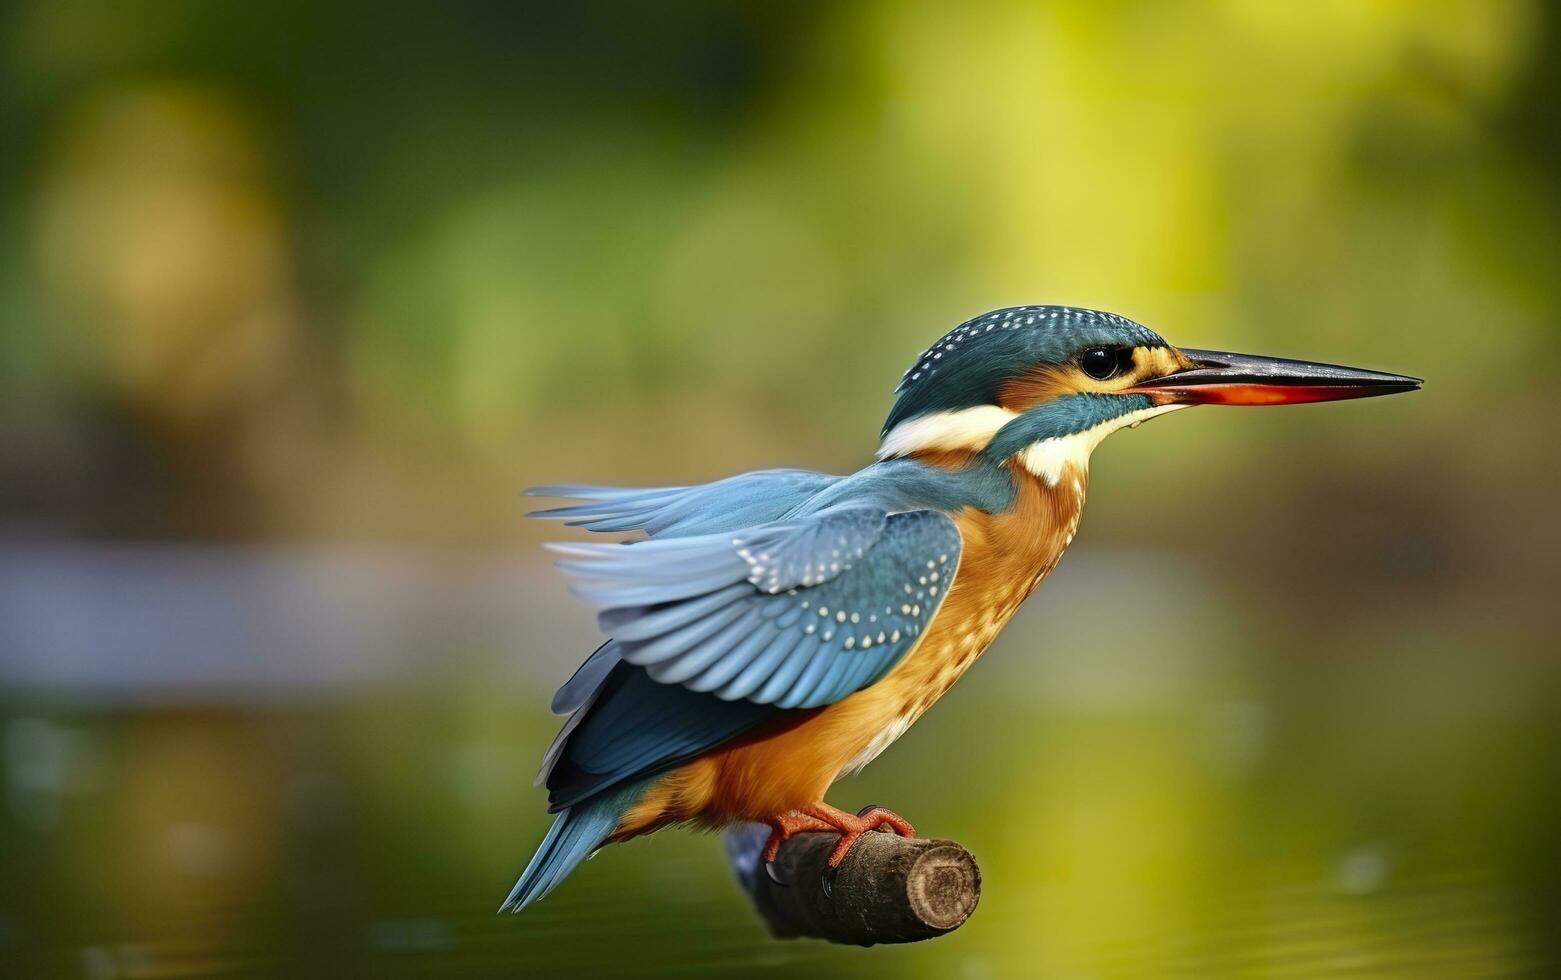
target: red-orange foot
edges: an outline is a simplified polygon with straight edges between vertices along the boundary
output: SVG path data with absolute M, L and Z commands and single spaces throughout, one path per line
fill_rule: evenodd
M 820 802 L 806 807 L 801 812 L 827 825 L 827 829 L 838 831 L 841 835 L 828 860 L 828 866 L 838 868 L 856 841 L 864 833 L 886 827 L 905 838 L 915 838 L 914 829 L 910 823 L 886 808 L 869 806 L 854 815 L 824 803 Z
M 804 811 L 793 810 L 773 818 L 767 821 L 772 829 L 762 852 L 762 859 L 768 865 L 776 860 L 780 846 L 794 834 L 808 832 L 829 832 L 836 829 L 834 825 Z

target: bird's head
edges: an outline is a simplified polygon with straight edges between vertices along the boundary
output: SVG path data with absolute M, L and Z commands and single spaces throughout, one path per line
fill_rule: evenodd
M 1326 364 L 1174 347 L 1148 328 L 1115 314 L 1067 306 L 1025 306 L 992 311 L 960 324 L 927 349 L 904 375 L 882 433 L 880 458 L 928 454 L 980 452 L 1003 461 L 1015 456 L 1033 473 L 1055 484 L 1067 465 L 1085 467 L 1092 449 L 1110 432 L 1173 410 L 1198 404 L 1279 405 L 1364 397 L 1418 389 L 1420 379 Z

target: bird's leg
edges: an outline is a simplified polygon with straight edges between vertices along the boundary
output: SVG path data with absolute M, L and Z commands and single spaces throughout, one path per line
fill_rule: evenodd
M 833 824 L 802 810 L 793 810 L 772 818 L 766 821 L 772 830 L 762 852 L 762 859 L 768 866 L 776 860 L 780 846 L 794 834 L 808 832 L 831 832 L 837 829 Z
M 828 860 L 830 868 L 838 868 L 857 839 L 864 833 L 887 827 L 904 838 L 915 838 L 915 832 L 911 824 L 895 813 L 883 807 L 869 806 L 854 815 L 821 801 L 804 808 L 802 812 L 827 825 L 829 829 L 839 832 L 840 838 Z

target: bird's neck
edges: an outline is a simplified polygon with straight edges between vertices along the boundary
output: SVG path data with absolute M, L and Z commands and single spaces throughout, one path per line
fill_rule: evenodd
M 1088 484 L 1088 458 L 1064 460 L 1052 466 L 1032 468 L 1020 454 L 998 464 L 1014 488 L 1011 505 L 998 511 L 966 506 L 953 512 L 963 539 L 959 581 L 968 584 L 976 594 L 993 590 L 1007 596 L 1018 586 L 1017 600 L 1025 598 L 1056 565 L 1075 535 L 1082 512 Z M 985 464 L 977 453 L 946 452 L 917 456 L 923 464 L 946 469 L 958 469 Z
M 934 702 L 977 660 L 1021 605 L 1057 563 L 1073 535 L 1082 506 L 1085 474 L 1069 472 L 1054 485 L 1012 460 L 1001 464 L 951 457 L 926 460 L 928 466 L 963 467 L 968 474 L 981 467 L 996 466 L 1000 472 L 982 474 L 984 479 L 996 475 L 1012 487 L 1007 506 L 990 508 L 969 505 L 950 510 L 963 538 L 956 574 L 924 639 L 880 686 L 892 696 L 893 719 L 902 729 Z

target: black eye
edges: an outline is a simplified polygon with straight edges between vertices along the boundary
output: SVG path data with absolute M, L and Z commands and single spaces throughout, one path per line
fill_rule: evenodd
M 1084 372 L 1094 379 L 1104 381 L 1116 374 L 1119 366 L 1119 360 L 1116 352 L 1106 348 L 1091 348 L 1086 350 L 1080 355 L 1079 362 L 1080 366 Z

